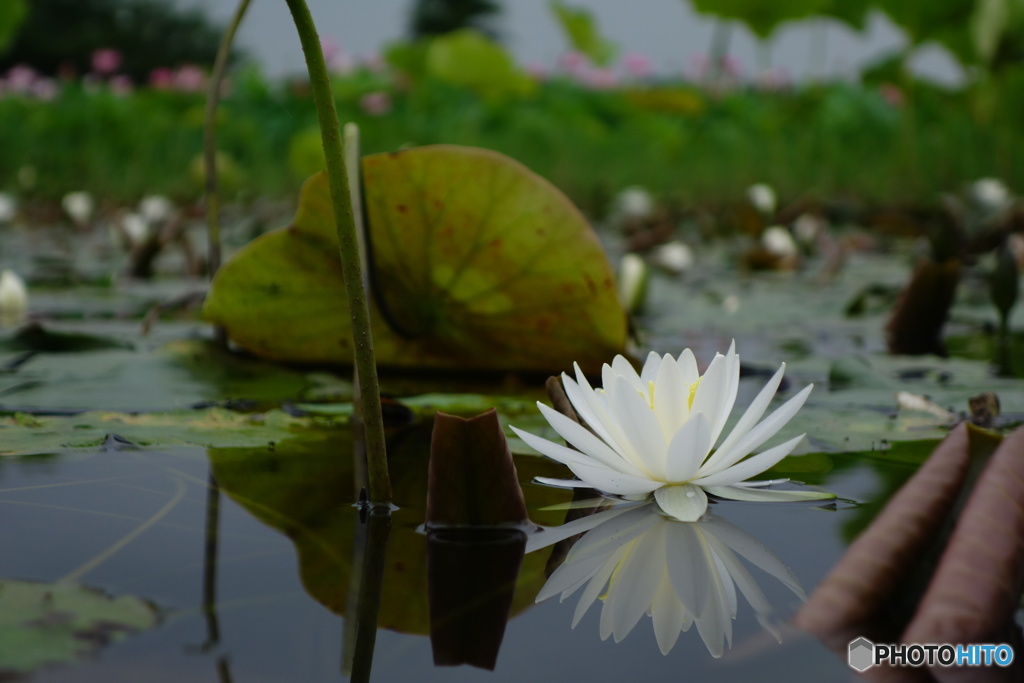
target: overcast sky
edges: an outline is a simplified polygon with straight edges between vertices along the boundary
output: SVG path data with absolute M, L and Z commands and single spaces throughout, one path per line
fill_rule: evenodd
M 678 73 L 690 67 L 695 56 L 708 52 L 714 21 L 697 14 L 686 0 L 568 0 L 567 5 L 588 8 L 595 16 L 603 33 L 618 45 L 621 54 L 638 53 L 651 58 L 660 74 Z M 809 76 L 852 77 L 861 67 L 906 42 L 901 32 L 880 14 L 874 14 L 865 33 L 857 34 L 835 21 L 804 21 L 781 27 L 768 47 L 771 65 L 782 68 L 798 80 Z M 350 52 L 360 55 L 378 52 L 384 44 L 404 37 L 411 0 L 308 0 L 321 35 L 328 36 Z M 284 0 L 253 0 L 240 32 L 239 43 L 264 66 L 267 75 L 276 76 L 304 71 L 301 50 Z M 501 27 L 505 41 L 520 62 L 551 66 L 568 47 L 548 8 L 548 0 L 504 0 Z M 924 47 L 913 61 L 918 72 L 940 81 L 956 81 L 960 70 L 941 48 Z M 733 32 L 730 52 L 747 74 L 757 72 L 765 49 L 740 25 Z M 201 7 L 208 15 L 223 22 L 230 16 L 238 0 L 167 0 L 180 7 Z

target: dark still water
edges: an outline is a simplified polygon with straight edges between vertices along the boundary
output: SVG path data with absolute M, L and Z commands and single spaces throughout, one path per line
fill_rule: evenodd
M 354 601 L 360 564 L 353 544 L 367 532 L 353 503 L 351 443 L 342 436 L 321 435 L 258 449 L 117 450 L 0 460 L 0 597 L 37 590 L 41 606 L 11 609 L 0 626 L 28 644 L 0 646 L 0 680 L 17 670 L 36 681 L 257 682 L 347 680 L 354 654 Z M 685 529 L 639 510 L 627 510 L 571 544 L 554 544 L 525 554 L 493 672 L 467 666 L 435 667 L 431 646 L 425 535 L 419 531 L 425 505 L 426 449 L 418 436 L 391 451 L 396 503 L 388 542 L 371 681 L 715 680 L 726 681 L 850 680 L 849 667 L 812 639 L 784 625 L 800 602 L 800 589 L 810 593 L 836 560 L 867 507 L 841 505 L 821 510 L 806 504 L 721 503 L 713 506 L 714 523 Z M 674 571 L 697 577 L 698 593 L 682 602 L 700 602 L 703 615 L 661 653 L 654 626 L 673 616 L 639 614 L 635 606 L 673 604 L 656 582 Z M 518 457 L 517 465 L 534 522 L 553 527 L 565 521 L 566 511 L 538 509 L 568 501 L 571 493 L 530 484 L 533 476 L 551 474 L 556 466 L 538 458 Z M 869 500 L 880 478 L 870 465 L 846 461 L 815 480 L 846 498 Z M 573 595 L 534 603 L 553 571 L 572 563 L 557 574 L 562 582 L 585 582 Z M 138 620 L 121 628 L 110 598 L 130 601 Z M 102 606 L 88 608 L 57 595 L 84 587 Z M 573 629 L 574 612 L 589 592 L 593 603 Z M 611 583 L 591 586 L 584 580 L 605 571 Z M 707 642 L 724 644 L 721 658 L 711 656 Z M 694 617 L 678 606 L 676 628 Z M 762 608 L 767 602 L 775 611 L 759 615 L 747 593 Z M 35 666 L 24 664 L 32 648 L 41 652 Z M 66 600 L 68 606 L 46 611 L 44 603 Z M 758 619 L 782 635 L 781 645 Z M 222 488 L 210 489 L 211 474 Z M 615 631 L 602 642 L 601 630 Z

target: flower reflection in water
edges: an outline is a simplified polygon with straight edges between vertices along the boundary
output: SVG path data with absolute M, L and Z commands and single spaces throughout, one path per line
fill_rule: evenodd
M 560 593 L 562 601 L 582 589 L 572 624 L 574 628 L 595 601 L 601 598 L 600 634 L 603 641 L 612 635 L 617 643 L 626 637 L 645 613 L 651 617 L 661 653 L 668 654 L 681 633 L 695 626 L 712 656 L 719 658 L 732 643 L 732 623 L 737 614 L 739 592 L 752 607 L 759 622 L 781 642 L 781 633 L 772 621 L 772 607 L 740 557 L 779 580 L 803 601 L 805 594 L 791 570 L 767 547 L 734 524 L 708 513 L 696 522 L 682 522 L 664 515 L 655 504 L 619 506 L 534 535 L 528 543 L 528 552 L 584 532 L 535 598 L 538 602 Z

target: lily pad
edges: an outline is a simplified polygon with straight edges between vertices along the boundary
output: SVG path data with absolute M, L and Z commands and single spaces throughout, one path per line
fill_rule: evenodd
M 94 449 L 103 445 L 110 433 L 140 446 L 159 447 L 175 445 L 224 446 L 261 446 L 290 437 L 324 423 L 324 419 L 296 418 L 278 410 L 252 415 L 217 408 L 202 410 L 132 415 L 126 413 L 92 412 L 71 416 L 32 416 L 21 414 L 0 418 L 0 456 L 54 453 L 77 449 Z
M 0 372 L 0 412 L 58 412 L 102 409 L 118 411 L 171 411 L 213 402 L 244 401 L 263 407 L 298 400 L 348 399 L 351 395 L 351 384 L 326 373 L 300 372 L 220 350 L 213 344 L 197 340 L 175 340 L 157 348 L 110 348 L 71 353 L 0 354 L 0 364 L 7 372 Z
M 626 317 L 617 299 L 613 272 L 595 233 L 571 202 L 548 182 L 507 157 L 487 150 L 441 145 L 367 157 L 363 160 L 375 299 L 370 307 L 378 362 L 383 366 L 480 368 L 553 371 L 571 367 L 573 360 L 592 370 L 626 346 Z M 226 327 L 233 340 L 256 354 L 273 359 L 304 362 L 351 363 L 352 343 L 333 217 L 325 175 L 315 175 L 304 185 L 293 225 L 258 238 L 218 272 L 203 310 L 206 318 Z
M 96 654 L 101 648 L 128 635 L 152 628 L 159 623 L 159 614 L 151 603 L 134 596 L 112 597 L 97 589 L 70 583 L 56 583 L 52 584 L 13 580 L 0 580 L 0 679 L 5 680 L 27 674 L 44 666 L 65 663 Z

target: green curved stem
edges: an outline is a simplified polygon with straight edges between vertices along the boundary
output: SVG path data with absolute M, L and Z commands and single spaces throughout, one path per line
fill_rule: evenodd
M 354 348 L 354 359 L 364 424 L 371 503 L 383 505 L 391 501 L 391 488 L 387 466 L 380 398 L 367 299 L 364 286 L 347 172 L 345 166 L 340 127 L 327 69 L 313 20 L 305 0 L 286 0 L 293 17 L 305 55 L 325 153 L 327 173 L 334 211 L 347 299 L 351 318 Z
M 220 93 L 230 54 L 236 32 L 252 0 L 241 0 L 236 8 L 219 46 L 209 83 L 206 103 L 204 123 L 204 166 L 206 178 L 206 207 L 208 246 L 208 269 L 211 280 L 221 266 L 221 246 L 219 214 L 220 204 L 217 176 L 216 147 L 216 113 L 220 98 Z M 227 348 L 227 335 L 224 327 L 217 325 L 215 329 L 215 340 L 218 346 Z

